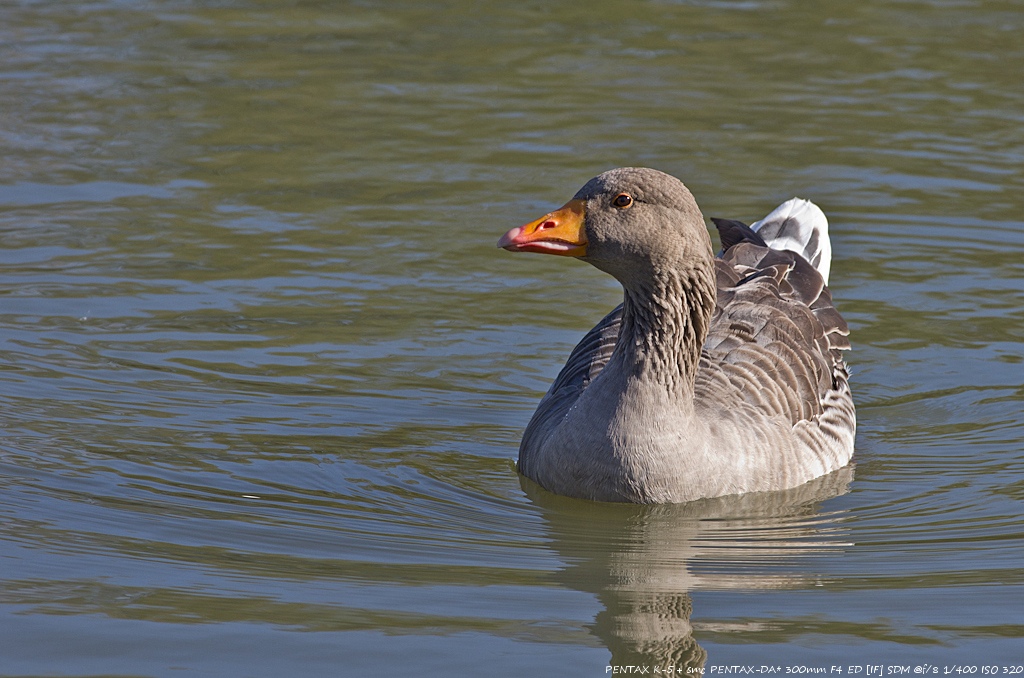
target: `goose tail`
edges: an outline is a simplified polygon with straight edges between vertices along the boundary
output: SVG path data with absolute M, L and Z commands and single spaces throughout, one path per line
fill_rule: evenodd
M 798 198 L 793 198 L 780 205 L 762 219 L 751 224 L 751 229 L 759 235 L 771 249 L 786 250 L 799 254 L 818 270 L 826 284 L 828 283 L 832 251 L 828 231 L 828 221 L 821 209 L 811 201 Z

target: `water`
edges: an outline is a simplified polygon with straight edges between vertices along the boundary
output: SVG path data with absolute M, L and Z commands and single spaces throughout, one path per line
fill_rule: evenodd
M 608 666 L 726 666 L 1019 665 L 1024 661 L 1024 291 L 1024 242 L 1019 199 L 1024 183 L 1023 15 L 1012 2 L 660 2 L 624 4 L 122 2 L 9 3 L 0 7 L 0 490 L 0 675 L 606 675 Z M 851 363 L 860 424 L 854 467 L 792 492 L 667 507 L 604 506 L 552 497 L 519 480 L 511 464 L 525 421 L 574 342 L 619 299 L 615 283 L 585 265 L 550 257 L 513 256 L 493 248 L 499 234 L 564 202 L 592 175 L 616 165 L 652 165 L 685 179 L 707 214 L 753 220 L 792 194 L 818 201 L 833 222 L 833 295 L 854 330 Z

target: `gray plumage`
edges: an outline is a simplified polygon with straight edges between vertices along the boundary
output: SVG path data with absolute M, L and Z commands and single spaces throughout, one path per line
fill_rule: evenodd
M 831 254 L 825 217 L 813 203 L 793 199 L 750 228 L 737 221 L 717 220 L 724 251 L 714 258 L 702 215 L 688 190 L 674 177 L 650 169 L 622 168 L 604 173 L 587 183 L 574 197 L 585 204 L 586 255 L 581 258 L 616 277 L 623 285 L 625 300 L 582 339 L 540 403 L 523 436 L 518 463 L 519 471 L 554 493 L 597 500 L 660 503 L 794 487 L 848 464 L 853 452 L 855 413 L 842 352 L 850 347 L 846 323 L 834 307 L 826 283 Z M 632 198 L 626 209 L 611 202 L 622 193 Z

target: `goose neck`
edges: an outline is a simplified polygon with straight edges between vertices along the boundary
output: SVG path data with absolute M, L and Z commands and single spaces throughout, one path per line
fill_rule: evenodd
M 685 270 L 669 270 L 624 287 L 622 327 L 615 351 L 631 375 L 646 381 L 654 381 L 672 391 L 692 392 L 701 352 L 715 305 L 715 288 L 711 266 L 707 265 Z

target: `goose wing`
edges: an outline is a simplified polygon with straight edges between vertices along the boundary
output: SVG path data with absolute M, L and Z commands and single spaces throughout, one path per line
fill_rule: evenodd
M 611 356 L 619 334 L 622 308 L 620 304 L 587 333 L 570 354 L 564 366 L 540 402 L 524 433 L 521 448 L 526 448 L 544 438 L 557 425 L 590 383 L 602 370 Z
M 820 270 L 798 252 L 777 250 L 775 241 L 765 241 L 763 230 L 755 232 L 740 222 L 713 219 L 721 231 L 725 250 L 716 263 L 718 293 L 715 312 L 705 344 L 696 386 L 698 401 L 715 402 L 732 407 L 744 402 L 766 415 L 786 418 L 793 424 L 818 418 L 834 403 L 836 393 L 847 392 L 847 371 L 841 352 L 850 348 L 848 325 L 835 308 Z M 818 252 L 823 239 L 827 247 L 827 232 L 814 234 L 814 246 Z

